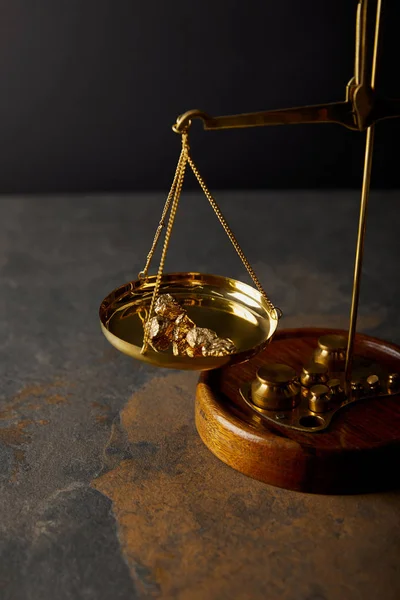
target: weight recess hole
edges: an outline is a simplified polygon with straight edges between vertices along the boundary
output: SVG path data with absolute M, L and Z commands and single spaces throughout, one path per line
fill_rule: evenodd
M 322 426 L 325 422 L 323 418 L 318 416 L 308 415 L 309 416 L 304 416 L 300 418 L 299 423 L 301 426 L 309 428 L 313 428 Z

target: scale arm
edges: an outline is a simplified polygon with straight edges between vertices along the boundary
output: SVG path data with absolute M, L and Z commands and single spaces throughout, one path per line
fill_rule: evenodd
M 201 119 L 205 130 L 217 130 L 292 124 L 335 123 L 340 124 L 350 129 L 357 129 L 357 125 L 354 116 L 352 104 L 348 100 L 341 102 L 315 105 L 249 113 L 212 117 L 201 111 L 197 110 L 191 110 L 179 116 L 173 128 L 175 132 L 180 133 L 191 124 L 192 119 L 197 118 Z
M 347 102 L 336 102 L 327 104 L 313 105 L 309 106 L 241 114 L 216 117 L 210 117 L 204 121 L 204 129 L 209 130 L 215 130 L 231 128 L 241 128 L 257 126 L 267 126 L 293 124 L 332 123 L 336 123 L 341 124 L 351 129 L 355 128 L 355 122 L 353 116 L 351 103 Z

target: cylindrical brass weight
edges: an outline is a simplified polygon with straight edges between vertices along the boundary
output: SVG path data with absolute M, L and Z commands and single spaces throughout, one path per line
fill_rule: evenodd
M 301 384 L 306 387 L 311 387 L 318 384 L 325 384 L 328 379 L 328 370 L 327 366 L 321 363 L 312 362 L 307 365 L 303 367 L 302 372 L 300 378 Z
M 312 387 L 310 391 L 309 400 L 309 409 L 314 412 L 325 412 L 330 410 L 332 398 L 331 394 L 330 389 L 327 385 L 323 384 L 319 384 Z
M 289 410 L 294 408 L 300 402 L 300 385 L 295 370 L 286 365 L 277 363 L 272 363 L 262 367 L 257 371 L 256 378 L 251 385 L 251 398 L 253 403 L 260 408 L 270 410 Z
M 346 356 L 347 339 L 343 336 L 334 334 L 326 334 L 328 335 L 321 336 L 318 341 L 318 348 L 315 350 L 313 358 L 315 362 L 325 364 L 329 371 L 338 371 L 343 370 L 345 362 Z

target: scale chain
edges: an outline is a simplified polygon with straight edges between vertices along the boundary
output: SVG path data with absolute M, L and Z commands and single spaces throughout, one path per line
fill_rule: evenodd
M 275 308 L 267 295 L 235 236 L 229 226 L 220 209 L 199 172 L 191 156 L 188 138 L 188 127 L 182 133 L 182 148 L 171 188 L 167 198 L 155 236 L 143 270 L 139 274 L 139 279 L 145 279 L 162 232 L 165 225 L 165 219 L 170 208 L 171 209 L 166 230 L 163 248 L 151 301 L 148 317 L 144 327 L 144 336 L 141 354 L 145 353 L 148 349 L 149 329 L 150 322 L 153 315 L 154 307 L 158 296 L 171 234 L 181 194 L 187 163 L 189 163 L 193 173 L 225 232 L 251 278 L 254 284 L 265 300 L 270 311 L 277 311 L 280 317 L 281 311 Z
M 164 244 L 161 256 L 156 280 L 149 311 L 148 319 L 144 328 L 144 336 L 141 354 L 145 354 L 148 348 L 149 328 L 154 309 L 155 304 L 158 297 L 166 256 L 168 250 L 170 238 L 180 198 L 184 179 L 188 156 L 187 132 L 182 133 L 182 149 L 176 172 L 169 196 L 166 203 L 169 207 L 168 199 L 173 196 L 172 204 L 165 235 Z M 156 243 L 159 241 L 157 237 Z M 153 254 L 155 249 L 154 245 Z
M 256 274 L 245 255 L 240 245 L 223 215 L 217 203 L 211 194 L 204 180 L 200 174 L 191 156 L 189 154 L 188 161 L 190 166 L 198 182 L 216 215 L 219 221 L 238 255 L 256 287 L 266 301 L 269 309 L 272 311 L 276 309 L 268 297 L 259 280 Z
M 147 256 L 145 267 L 143 269 L 138 275 L 139 279 L 144 279 L 147 277 L 149 268 L 160 237 L 162 231 L 165 226 L 165 219 L 173 199 L 176 186 L 181 168 L 183 159 L 185 154 L 183 146 L 178 160 L 178 161 L 172 185 L 166 201 L 164 207 L 160 221 L 155 234 L 151 248 Z

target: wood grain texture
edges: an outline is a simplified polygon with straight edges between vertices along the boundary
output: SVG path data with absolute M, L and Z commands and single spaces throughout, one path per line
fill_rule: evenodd
M 322 433 L 302 433 L 272 424 L 268 426 L 247 408 L 240 396 L 239 389 L 242 383 L 253 379 L 258 368 L 267 361 L 287 363 L 298 371 L 303 363 L 309 359 L 319 337 L 325 333 L 347 333 L 340 330 L 314 329 L 295 329 L 278 332 L 273 342 L 265 351 L 246 363 L 202 374 L 196 391 L 196 427 L 203 441 L 214 454 L 227 464 L 247 475 L 273 485 L 299 491 L 319 493 L 350 493 L 398 487 L 399 477 L 397 466 L 400 458 L 400 395 L 380 399 L 372 398 L 341 410 L 334 418 L 328 430 Z M 393 371 L 400 371 L 400 347 L 363 335 L 357 334 L 355 345 L 355 353 L 366 358 L 377 360 Z

